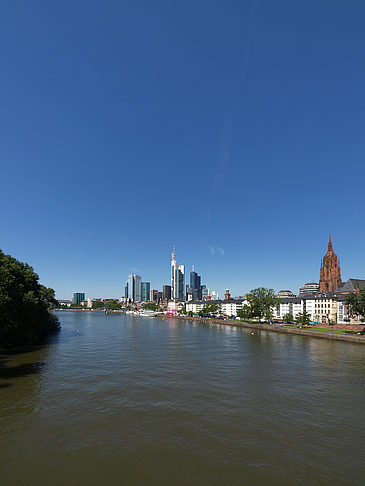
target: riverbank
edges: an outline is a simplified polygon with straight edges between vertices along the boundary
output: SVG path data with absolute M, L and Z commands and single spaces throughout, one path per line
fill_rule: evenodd
M 310 328 L 290 328 L 275 324 L 254 323 L 254 322 L 225 319 L 204 318 L 200 317 L 180 316 L 168 316 L 161 313 L 161 317 L 173 318 L 219 324 L 223 325 L 269 331 L 282 333 L 321 338 L 365 344 L 365 335 L 353 335 L 336 332 L 336 328 L 332 331 L 320 331 L 315 329 L 314 327 Z M 359 331 L 363 330 L 363 325 L 359 325 Z

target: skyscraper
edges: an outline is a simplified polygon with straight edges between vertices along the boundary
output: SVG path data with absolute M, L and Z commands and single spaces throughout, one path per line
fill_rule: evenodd
M 80 305 L 81 302 L 85 300 L 85 293 L 74 293 L 72 299 L 72 304 L 79 305 Z
M 141 302 L 142 295 L 141 294 L 141 276 L 137 275 L 129 275 L 127 284 L 128 290 L 128 300 L 132 301 L 133 302 Z
M 142 282 L 141 285 L 141 298 L 142 302 L 147 302 L 149 301 L 150 293 L 150 282 Z
M 201 300 L 202 298 L 201 278 L 195 271 L 194 266 L 193 264 L 192 270 L 190 273 L 190 286 L 189 291 L 191 292 L 193 301 L 194 300 Z
M 169 285 L 164 285 L 163 288 L 163 300 L 170 300 L 171 298 L 171 286 Z
M 183 301 L 185 300 L 185 265 L 180 265 L 176 262 L 175 257 L 175 249 L 172 254 L 171 263 L 171 299 Z

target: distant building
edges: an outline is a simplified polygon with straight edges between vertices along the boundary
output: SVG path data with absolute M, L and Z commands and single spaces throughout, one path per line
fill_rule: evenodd
M 172 254 L 171 261 L 171 298 L 176 300 L 185 301 L 185 265 L 180 265 L 176 262 L 175 257 L 175 249 Z
M 70 307 L 72 302 L 70 301 L 72 300 L 62 299 L 58 299 L 58 302 L 61 307 Z
M 336 290 L 341 282 L 341 274 L 340 261 L 335 253 L 334 253 L 330 235 L 328 246 L 328 250 L 326 254 L 321 262 L 320 275 L 319 287 L 319 291 L 323 292 L 334 291 Z
M 153 290 L 150 290 L 150 298 L 149 300 L 154 302 L 157 303 L 162 299 L 162 293 L 155 289 L 151 289 Z
M 163 300 L 170 300 L 171 298 L 171 286 L 169 285 L 163 285 Z
M 224 298 L 225 300 L 229 300 L 231 297 L 231 293 L 230 295 L 229 289 L 226 289 L 226 294 L 225 292 Z
M 72 304 L 77 305 L 81 305 L 81 302 L 84 301 L 85 301 L 85 293 L 74 293 L 72 299 Z
M 142 302 L 147 302 L 149 301 L 150 293 L 150 282 L 142 282 L 141 285 L 141 298 Z
M 207 289 L 206 285 L 202 285 L 201 287 L 202 291 L 202 300 L 207 300 L 208 294 L 209 294 L 209 290 Z
M 315 282 L 311 282 L 313 283 L 307 283 L 300 288 L 299 291 L 299 295 L 307 294 L 309 293 L 318 292 L 319 290 L 319 284 Z
M 195 270 L 194 265 L 192 266 L 192 270 L 190 273 L 190 283 L 189 290 L 186 295 L 191 295 L 192 300 L 201 300 L 202 298 L 202 293 L 201 278 Z M 189 300 L 188 296 L 186 300 Z
M 277 297 L 280 298 L 292 297 L 296 297 L 294 293 L 292 291 L 288 290 L 282 290 L 277 293 Z
M 141 292 L 142 294 L 141 281 L 141 276 L 137 275 L 129 275 L 127 283 L 128 299 L 129 301 L 134 302 L 141 302 L 142 297 Z

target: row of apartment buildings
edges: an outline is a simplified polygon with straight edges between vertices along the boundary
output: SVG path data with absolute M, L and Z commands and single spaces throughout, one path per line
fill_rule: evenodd
M 365 288 L 365 280 L 354 279 L 350 279 L 334 292 L 314 292 L 302 293 L 297 296 L 283 297 L 279 295 L 280 301 L 279 305 L 272 309 L 274 319 L 282 320 L 286 314 L 293 314 L 294 320 L 299 313 L 307 312 L 310 316 L 312 321 L 323 323 L 339 323 L 358 322 L 358 319 L 351 319 L 345 304 L 345 298 L 348 293 L 353 292 L 357 292 Z M 249 305 L 249 302 L 244 298 L 232 299 L 209 301 L 219 305 L 220 313 L 229 316 L 237 316 L 237 312 L 245 305 Z M 186 311 L 196 313 L 202 311 L 206 302 L 204 301 L 191 301 L 186 303 Z

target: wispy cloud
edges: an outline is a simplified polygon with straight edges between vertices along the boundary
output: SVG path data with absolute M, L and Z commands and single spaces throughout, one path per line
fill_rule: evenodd
M 222 256 L 224 256 L 225 252 L 225 250 L 219 247 L 215 246 L 209 245 L 209 250 L 211 254 L 211 255 L 215 255 L 217 252 Z

